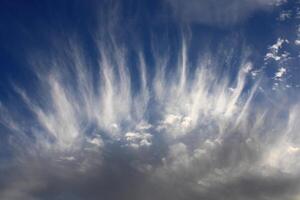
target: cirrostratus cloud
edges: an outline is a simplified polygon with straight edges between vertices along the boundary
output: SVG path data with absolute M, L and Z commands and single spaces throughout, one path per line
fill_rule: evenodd
M 215 26 L 222 26 L 233 25 L 243 21 L 250 17 L 254 12 L 261 10 L 266 10 L 270 9 L 275 6 L 281 5 L 283 3 L 287 1 L 283 0 L 166 0 L 172 8 L 176 17 L 183 21 L 187 22 L 191 22 Z

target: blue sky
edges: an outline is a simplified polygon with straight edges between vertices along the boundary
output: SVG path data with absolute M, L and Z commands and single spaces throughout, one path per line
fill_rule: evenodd
M 14 1 L 1 0 L 0 6 L 0 198 L 9 200 L 28 199 L 109 199 L 179 199 L 240 199 L 277 199 L 298 200 L 300 196 L 300 146 L 299 127 L 300 107 L 299 103 L 300 73 L 299 61 L 300 35 L 300 2 L 285 0 L 133 0 L 126 1 L 116 0 L 91 1 L 77 0 Z

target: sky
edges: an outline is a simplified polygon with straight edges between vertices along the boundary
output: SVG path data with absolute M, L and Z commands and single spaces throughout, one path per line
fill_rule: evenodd
M 0 0 L 0 199 L 7 200 L 170 200 L 300 200 L 300 4 L 298 0 L 75 0 Z

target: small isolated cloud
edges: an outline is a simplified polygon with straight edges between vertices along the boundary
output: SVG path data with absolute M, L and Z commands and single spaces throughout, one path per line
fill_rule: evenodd
M 170 4 L 173 9 L 175 16 L 186 22 L 190 22 L 209 25 L 216 26 L 222 26 L 233 25 L 243 21 L 250 17 L 255 11 L 271 9 L 272 7 L 281 5 L 281 4 L 286 2 L 286 0 L 166 0 Z
M 276 43 L 269 47 L 269 51 L 265 56 L 265 60 L 272 60 L 279 61 L 283 59 L 288 57 L 288 52 L 280 52 L 280 51 L 284 45 L 284 44 L 288 44 L 290 42 L 286 39 L 280 38 L 278 38 Z
M 292 16 L 292 10 L 285 10 L 281 12 L 278 18 L 279 21 L 283 21 L 282 22 L 287 20 L 291 18 Z
M 286 68 L 280 67 L 282 68 L 279 68 L 277 72 L 275 74 L 275 78 L 281 79 L 280 78 L 282 77 L 284 77 L 282 76 L 286 74 Z

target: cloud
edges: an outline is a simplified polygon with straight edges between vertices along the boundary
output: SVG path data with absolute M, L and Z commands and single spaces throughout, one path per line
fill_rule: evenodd
M 146 146 L 150 146 L 152 142 L 151 143 L 151 139 L 152 135 L 148 133 L 131 132 L 127 132 L 125 135 L 125 138 L 128 143 L 129 143 L 128 145 L 134 148 L 139 148 L 141 145 L 141 147 Z
M 279 61 L 283 59 L 287 58 L 288 54 L 286 54 L 286 52 L 281 53 L 280 51 L 283 47 L 284 44 L 288 44 L 290 42 L 286 39 L 278 38 L 276 43 L 269 47 L 269 51 L 265 56 L 265 60 L 269 60 L 272 59 L 276 61 Z
M 278 6 L 287 1 L 283 0 L 187 0 L 189 1 L 181 0 L 166 0 L 170 5 L 173 10 L 175 16 L 184 21 L 184 22 L 188 22 L 222 27 L 230 25 L 234 25 L 242 22 L 247 19 L 253 14 L 257 11 L 261 11 L 270 9 L 274 6 Z
M 92 53 L 85 50 L 79 40 L 72 38 L 58 40 L 52 48 L 44 47 L 45 54 L 32 55 L 30 68 L 34 73 L 37 80 L 33 90 L 15 83 L 10 92 L 17 101 L 1 101 L 0 108 L 1 133 L 9 136 L 5 144 L 11 157 L 0 161 L 0 198 L 12 200 L 25 199 L 122 199 L 126 200 L 143 199 L 172 199 L 176 200 L 189 199 L 227 200 L 240 199 L 295 199 L 299 198 L 300 176 L 300 138 L 298 133 L 300 115 L 299 102 L 293 103 L 284 92 L 277 93 L 280 100 L 266 98 L 266 93 L 272 89 L 258 90 L 265 85 L 266 77 L 252 78 L 253 64 L 242 48 L 236 50 L 242 52 L 235 72 L 221 71 L 219 67 L 228 66 L 228 60 L 222 61 L 219 57 L 230 57 L 227 51 L 219 47 L 222 55 L 208 52 L 199 56 L 195 64 L 189 56 L 190 47 L 185 35 L 177 39 L 180 44 L 178 49 L 172 49 L 172 54 L 159 54 L 154 47 L 148 55 L 139 48 L 130 48 L 116 39 L 115 32 L 103 24 L 102 31 L 109 33 L 109 37 L 103 37 L 101 31 L 91 39 L 96 51 Z M 269 49 L 277 52 L 284 42 L 280 40 Z M 154 62 L 149 62 L 148 56 L 152 56 Z M 227 45 L 227 49 L 236 47 Z
M 1 187 L 0 194 L 1 198 L 20 199 L 25 196 L 29 199 L 53 198 L 94 199 L 101 197 L 108 199 L 122 198 L 127 199 L 153 198 L 160 199 L 170 198 L 175 199 L 218 199 L 222 196 L 226 199 L 272 198 L 289 199 L 297 195 L 298 179 L 300 168 L 298 159 L 300 146 L 297 126 L 300 113 L 298 107 L 287 104 L 284 111 L 288 116 L 283 119 L 281 110 L 266 103 L 254 101 L 255 95 L 260 95 L 258 89 L 259 81 L 249 82 L 253 66 L 245 57 L 241 63 L 235 79 L 230 82 L 228 73 L 219 80 L 216 66 L 220 65 L 213 55 L 200 58 L 192 77 L 188 64 L 187 43 L 178 52 L 178 62 L 174 74 L 169 77 L 157 66 L 156 74 L 151 78 L 147 72 L 149 66 L 139 51 L 138 67 L 140 74 L 135 77 L 128 71 L 126 56 L 118 47 L 108 46 L 99 46 L 100 56 L 99 65 L 94 68 L 99 76 L 95 80 L 82 58 L 78 59 L 82 54 L 80 49 L 62 46 L 76 65 L 65 64 L 65 54 L 56 54 L 52 61 L 57 64 L 52 66 L 44 65 L 47 72 L 37 71 L 39 96 L 33 98 L 29 92 L 16 86 L 13 88 L 25 107 L 34 117 L 29 121 L 36 126 L 23 125 L 22 121 L 27 116 L 5 104 L 1 104 L 1 122 L 10 132 L 10 147 L 13 152 L 12 161 L 0 169 L 1 173 L 8 169 L 19 176 L 3 175 L 0 180 Z M 134 92 L 131 86 L 131 79 L 139 77 L 142 87 Z M 106 52 L 111 48 L 115 50 L 113 54 Z M 164 60 L 167 58 L 155 57 L 156 60 Z M 30 180 L 30 184 L 24 184 L 24 180 Z M 46 97 L 48 101 L 43 101 L 42 96 Z M 157 88 L 158 81 L 162 85 Z M 59 66 L 66 66 L 62 70 Z M 20 120 L 14 119 L 16 115 Z

